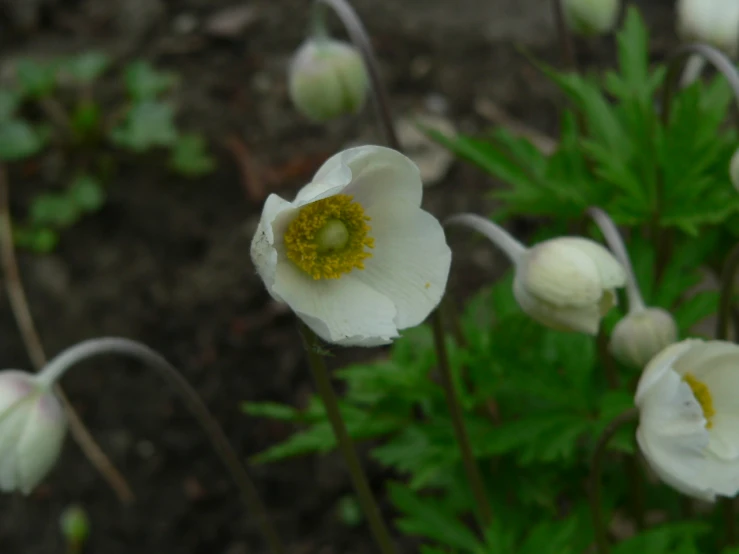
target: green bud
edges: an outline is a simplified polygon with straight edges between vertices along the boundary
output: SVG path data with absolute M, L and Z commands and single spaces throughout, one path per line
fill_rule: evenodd
M 312 38 L 304 42 L 295 55 L 290 65 L 289 74 L 289 91 L 292 102 L 301 113 L 313 121 L 323 122 L 345 114 L 357 113 L 364 105 L 367 94 L 369 79 L 361 54 L 353 47 L 343 42 L 328 38 Z
M 62 533 L 68 544 L 73 545 L 78 548 L 82 546 L 88 539 L 90 532 L 90 526 L 88 517 L 84 509 L 78 505 L 69 505 L 62 513 L 60 517 L 60 525 Z
M 617 21 L 620 7 L 620 0 L 561 0 L 565 19 L 568 26 L 575 33 L 587 36 L 605 34 L 612 31 Z
M 677 341 L 678 330 L 674 319 L 670 313 L 660 308 L 646 308 L 637 311 L 631 312 L 618 322 L 612 334 L 609 348 L 614 357 L 620 362 L 626 365 L 643 369 L 655 355 L 671 344 Z

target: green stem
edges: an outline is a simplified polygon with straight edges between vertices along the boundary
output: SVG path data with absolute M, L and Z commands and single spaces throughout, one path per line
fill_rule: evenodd
M 589 481 L 589 498 L 594 529 L 597 554 L 608 554 L 610 550 L 607 535 L 607 527 L 603 512 L 602 485 L 601 478 L 609 441 L 622 426 L 635 420 L 638 416 L 637 408 L 632 408 L 617 416 L 609 423 L 599 437 L 591 463 L 591 471 Z
M 735 499 L 733 498 L 722 498 L 721 501 L 722 505 L 726 530 L 726 546 L 733 546 L 737 545 L 737 538 L 736 521 L 737 517 Z
M 575 72 L 577 72 L 577 65 L 573 40 L 572 35 L 565 21 L 564 8 L 562 4 L 562 0 L 552 0 L 552 5 L 559 44 L 562 61 L 565 69 Z
M 646 527 L 645 500 L 644 481 L 644 477 L 639 464 L 638 453 L 631 455 L 627 455 L 624 459 L 624 465 L 630 485 L 630 492 L 633 516 L 636 523 L 637 530 L 642 532 Z
M 438 364 L 440 369 L 442 383 L 450 413 L 457 443 L 461 453 L 464 466 L 476 505 L 476 511 L 483 533 L 489 526 L 492 520 L 492 511 L 485 490 L 485 486 L 478 466 L 474 456 L 464 420 L 463 411 L 456 392 L 446 346 L 445 335 L 441 314 L 437 309 L 432 315 L 431 319 Z
M 727 340 L 732 298 L 736 273 L 739 268 L 739 243 L 731 251 L 727 257 L 721 277 L 720 294 L 718 308 L 715 338 L 718 340 Z
M 319 351 L 319 340 L 313 331 L 301 323 L 300 329 L 308 359 L 318 392 L 321 397 L 336 439 L 338 447 L 343 456 L 351 477 L 358 499 L 378 546 L 383 554 L 395 554 L 396 550 L 387 526 L 383 520 L 379 506 L 372 492 L 351 438 L 348 432 L 340 412 L 338 400 L 332 385 L 323 355 Z

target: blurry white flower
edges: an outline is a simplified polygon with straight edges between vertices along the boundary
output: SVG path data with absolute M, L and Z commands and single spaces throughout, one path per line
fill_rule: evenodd
M 417 325 L 435 308 L 444 293 L 450 267 L 451 253 L 438 219 L 421 209 L 422 185 L 417 167 L 406 157 L 394 150 L 376 146 L 363 146 L 344 151 L 332 157 L 319 169 L 312 182 L 302 188 L 292 203 L 274 194 L 267 199 L 251 248 L 252 259 L 270 294 L 279 301 L 285 302 L 315 333 L 328 342 L 344 345 L 372 346 L 392 342 L 399 330 Z
M 574 32 L 585 35 L 595 35 L 604 34 L 612 31 L 616 24 L 621 4 L 619 0 L 561 0 L 566 23 Z
M 641 414 L 637 436 L 640 447 L 650 465 L 662 480 L 679 491 L 695 498 L 711 501 L 715 500 L 716 495 L 734 497 L 739 491 L 739 346 L 725 341 L 706 341 L 690 339 L 669 346 L 649 363 L 640 380 L 634 401 Z
M 642 308 L 631 311 L 619 321 L 612 333 L 609 348 L 614 357 L 622 363 L 633 367 L 642 368 L 658 353 L 677 340 L 678 330 L 674 319 L 670 313 L 660 308 Z
M 706 43 L 723 51 L 730 56 L 736 56 L 739 51 L 739 2 L 735 0 L 678 0 L 677 9 L 677 24 L 678 34 L 685 40 Z
M 563 237 L 545 241 L 527 249 L 503 229 L 485 218 L 472 214 L 461 214 L 448 219 L 447 224 L 461 224 L 474 228 L 487 236 L 504 251 L 515 265 L 514 294 L 523 311 L 541 323 L 555 329 L 596 334 L 602 317 L 616 304 L 615 289 L 626 285 L 626 275 L 624 269 L 609 250 L 594 241 L 578 237 Z
M 18 490 L 27 495 L 47 475 L 59 456 L 65 435 L 67 426 L 65 414 L 55 395 L 44 386 L 40 386 L 33 375 L 17 370 L 2 370 L 0 374 L 0 490 L 7 492 Z
M 361 55 L 353 46 L 337 40 L 321 37 L 309 39 L 301 45 L 290 64 L 288 78 L 289 93 L 292 101 L 299 111 L 308 118 L 321 122 L 346 114 L 357 113 L 364 105 L 368 90 L 369 78 Z

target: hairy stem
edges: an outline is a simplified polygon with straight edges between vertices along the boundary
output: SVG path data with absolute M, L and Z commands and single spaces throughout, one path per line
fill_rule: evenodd
M 0 165 L 0 257 L 5 277 L 5 288 L 10 301 L 11 308 L 28 355 L 34 367 L 39 371 L 46 363 L 46 356 L 29 308 L 18 266 L 15 250 L 9 204 L 9 192 L 4 166 Z M 100 473 L 122 503 L 129 504 L 136 498 L 126 480 L 96 442 L 80 417 L 60 387 L 55 390 L 62 404 L 68 419 L 70 431 L 72 436 L 94 468 Z
M 399 150 L 400 144 L 395 130 L 387 92 L 380 76 L 379 65 L 368 34 L 360 19 L 350 4 L 345 0 L 314 0 L 314 29 L 318 29 L 320 34 L 325 27 L 324 16 L 324 8 L 329 6 L 340 19 L 348 34 L 352 43 L 360 52 L 369 75 L 372 94 L 377 114 L 388 144 L 391 148 Z
M 285 554 L 285 550 L 277 533 L 270 522 L 266 508 L 262 501 L 256 488 L 221 427 L 212 415 L 197 393 L 183 376 L 164 357 L 145 345 L 125 338 L 106 337 L 84 341 L 69 348 L 52 359 L 38 375 L 39 384 L 51 387 L 72 367 L 84 360 L 103 355 L 118 354 L 134 358 L 160 373 L 173 389 L 178 393 L 185 404 L 204 430 L 217 454 L 226 467 L 242 495 L 249 509 L 260 521 L 260 528 L 273 554 Z
M 432 326 L 437 359 L 441 375 L 442 383 L 454 430 L 456 440 L 462 456 L 463 463 L 476 506 L 477 515 L 483 534 L 492 520 L 492 510 L 486 493 L 485 484 L 474 456 L 464 420 L 464 415 L 455 387 L 445 340 L 445 335 L 441 313 L 437 308 L 432 315 Z
M 607 452 L 608 443 L 618 430 L 623 426 L 635 420 L 638 416 L 637 408 L 632 408 L 617 416 L 609 423 L 599 437 L 591 463 L 591 471 L 589 481 L 589 498 L 596 543 L 596 554 L 608 554 L 610 550 L 607 534 L 607 523 L 604 518 L 602 491 L 602 476 L 603 466 Z
M 379 548 L 382 554 L 396 554 L 396 549 L 387 526 L 383 518 L 378 504 L 370 487 L 353 443 L 342 417 L 337 396 L 333 388 L 325 360 L 319 349 L 319 340 L 315 333 L 301 322 L 300 329 L 309 363 L 319 395 L 322 399 L 328 418 L 331 424 L 338 447 L 347 465 L 358 500 Z

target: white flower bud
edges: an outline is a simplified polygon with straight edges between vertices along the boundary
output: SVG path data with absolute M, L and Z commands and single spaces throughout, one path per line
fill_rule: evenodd
M 729 173 L 732 184 L 739 193 L 739 149 L 737 149 L 733 155 L 730 162 Z
M 565 19 L 568 26 L 573 32 L 584 35 L 599 35 L 611 32 L 616 24 L 620 8 L 620 0 L 561 0 Z
M 660 308 L 647 308 L 631 312 L 618 322 L 612 334 L 609 348 L 614 357 L 623 364 L 639 368 L 643 368 L 655 355 L 677 340 L 678 330 L 674 319 L 670 313 Z
M 40 386 L 33 375 L 17 370 L 2 370 L 0 374 L 0 490 L 7 492 L 18 490 L 27 495 L 45 477 L 56 461 L 60 453 L 67 427 L 65 414 L 56 396 L 45 387 Z
M 530 316 L 543 324 L 556 329 L 596 334 L 602 317 L 616 304 L 615 288 L 625 286 L 626 275 L 623 267 L 607 249 L 592 240 L 576 237 L 562 237 L 537 244 L 524 252 L 518 261 L 514 285 L 514 294 L 521 308 Z
M 369 79 L 364 63 L 360 54 L 354 47 L 343 42 L 328 38 L 308 39 L 299 49 L 290 64 L 289 73 L 289 91 L 292 102 L 301 113 L 310 119 L 321 122 L 346 114 L 358 112 L 364 105 L 367 94 Z
M 706 43 L 723 51 L 730 56 L 736 56 L 739 50 L 739 2 L 735 0 L 678 0 L 677 9 L 677 25 L 678 33 L 683 40 Z

